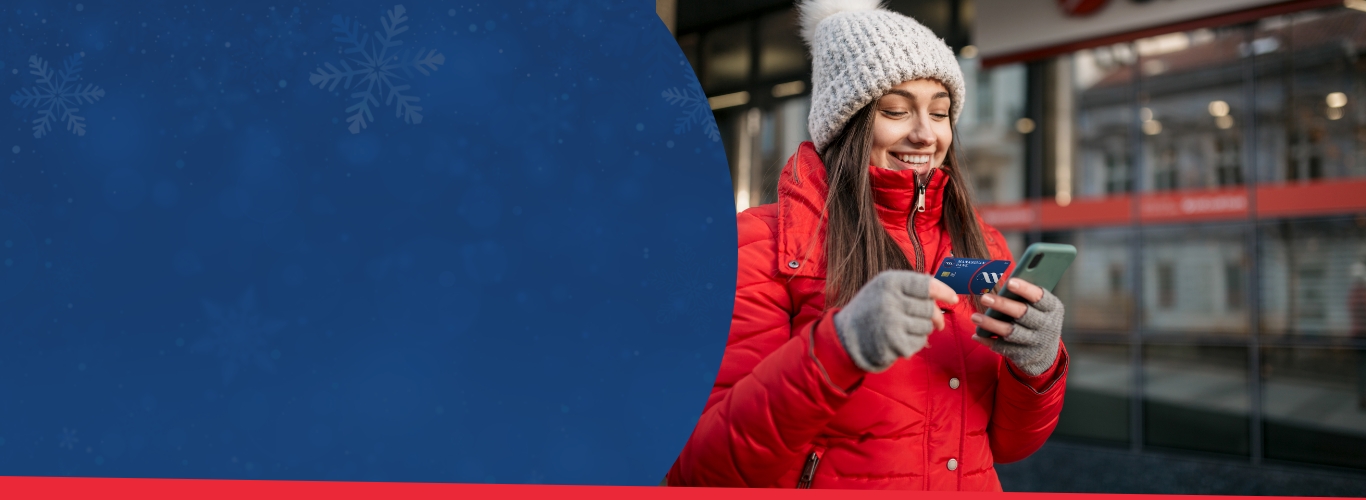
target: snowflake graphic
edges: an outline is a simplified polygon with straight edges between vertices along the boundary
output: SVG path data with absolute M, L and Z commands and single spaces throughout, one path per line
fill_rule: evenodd
M 74 449 L 75 444 L 79 441 L 76 436 L 76 429 L 71 429 L 63 428 L 58 439 L 58 446 L 69 449 Z
M 229 384 L 240 370 L 240 365 L 254 364 L 263 371 L 274 372 L 273 357 L 279 354 L 269 349 L 269 339 L 286 326 L 287 322 L 263 317 L 257 307 L 254 290 L 248 289 L 239 300 L 236 307 L 224 306 L 205 299 L 202 303 L 210 324 L 208 335 L 197 341 L 190 349 L 194 352 L 212 353 L 221 360 L 224 384 Z
M 370 35 L 361 33 L 359 22 L 338 15 L 333 18 L 333 31 L 339 34 L 334 40 L 348 46 L 342 52 L 359 55 L 349 60 L 358 66 L 354 67 L 344 59 L 340 61 L 341 70 L 328 62 L 309 75 L 309 82 L 331 92 L 344 80 L 343 89 L 354 90 L 351 95 L 356 102 L 345 110 L 351 114 L 347 119 L 351 133 L 357 134 L 374 120 L 371 107 L 380 107 L 379 95 L 384 94 L 384 106 L 394 104 L 395 116 L 403 118 L 406 124 L 419 124 L 422 119 L 419 97 L 405 94 L 412 86 L 398 82 L 412 78 L 414 70 L 426 77 L 446 60 L 436 49 L 420 49 L 410 55 L 408 50 L 396 51 L 404 43 L 396 38 L 409 29 L 401 25 L 408 20 L 405 7 L 397 5 L 380 19 L 384 31 L 376 31 L 372 42 Z
M 93 84 L 79 84 L 80 74 L 82 69 L 81 54 L 77 53 L 67 58 L 61 71 L 55 71 L 41 58 L 35 55 L 29 58 L 30 74 L 37 76 L 34 87 L 22 89 L 11 96 L 11 101 L 22 108 L 37 108 L 38 117 L 33 122 L 34 138 L 41 138 L 52 129 L 53 122 L 59 120 L 66 122 L 67 130 L 81 137 L 85 134 L 84 118 L 77 114 L 81 110 L 76 106 L 83 103 L 92 104 L 104 96 L 106 91 Z
M 701 127 L 706 135 L 713 141 L 720 141 L 720 134 L 709 104 L 705 95 L 698 85 L 693 84 L 682 91 L 676 87 L 668 89 L 662 92 L 662 96 L 669 104 L 682 107 L 684 112 L 676 121 L 674 129 L 676 134 L 681 134 L 689 131 L 694 127 Z

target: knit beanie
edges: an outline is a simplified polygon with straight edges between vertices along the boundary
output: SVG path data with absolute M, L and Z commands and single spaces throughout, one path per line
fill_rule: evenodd
M 963 75 L 952 50 L 928 28 L 911 18 L 882 8 L 878 0 L 805 0 L 799 7 L 802 35 L 810 49 L 812 57 L 812 100 L 808 124 L 810 135 L 818 151 L 822 151 L 840 132 L 853 114 L 897 85 L 909 80 L 934 79 L 943 84 L 951 95 L 950 117 L 955 124 L 963 107 L 965 96 Z

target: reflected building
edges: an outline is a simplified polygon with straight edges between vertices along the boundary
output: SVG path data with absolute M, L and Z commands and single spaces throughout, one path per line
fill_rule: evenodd
M 956 130 L 969 181 L 982 216 L 1005 233 L 1016 256 L 1032 241 L 1076 244 L 1080 254 L 1056 291 L 1069 307 L 1064 337 L 1073 356 L 1066 405 L 1053 440 L 1073 447 L 1235 464 L 1337 472 L 1366 479 L 1366 10 L 1366 2 L 1272 2 L 1268 1 L 1104 2 L 1099 12 L 1068 15 L 1052 0 L 887 1 L 888 8 L 911 15 L 935 31 L 959 54 L 970 96 Z M 731 165 L 738 210 L 776 200 L 776 179 L 787 158 L 807 136 L 810 70 L 790 1 L 748 0 L 722 3 L 678 0 L 676 35 L 712 102 Z M 1117 17 L 1140 19 L 1129 28 L 1093 29 L 1089 23 L 1114 27 Z M 1015 16 L 1036 28 L 1006 26 Z M 1056 21 L 1059 33 L 1037 33 Z

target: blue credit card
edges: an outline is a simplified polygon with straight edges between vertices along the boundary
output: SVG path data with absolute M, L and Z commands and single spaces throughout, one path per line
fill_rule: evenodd
M 992 260 L 948 257 L 943 260 L 939 268 L 934 274 L 935 278 L 951 287 L 959 295 L 978 295 L 993 291 L 998 285 L 1000 281 L 1006 278 L 1005 273 L 1011 264 L 1010 260 Z

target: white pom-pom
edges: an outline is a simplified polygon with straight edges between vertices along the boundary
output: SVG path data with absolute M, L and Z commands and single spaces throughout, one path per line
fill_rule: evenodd
M 832 15 L 843 12 L 874 10 L 881 8 L 881 0 L 807 0 L 799 6 L 801 34 L 809 47 L 813 44 L 817 27 L 820 22 Z

